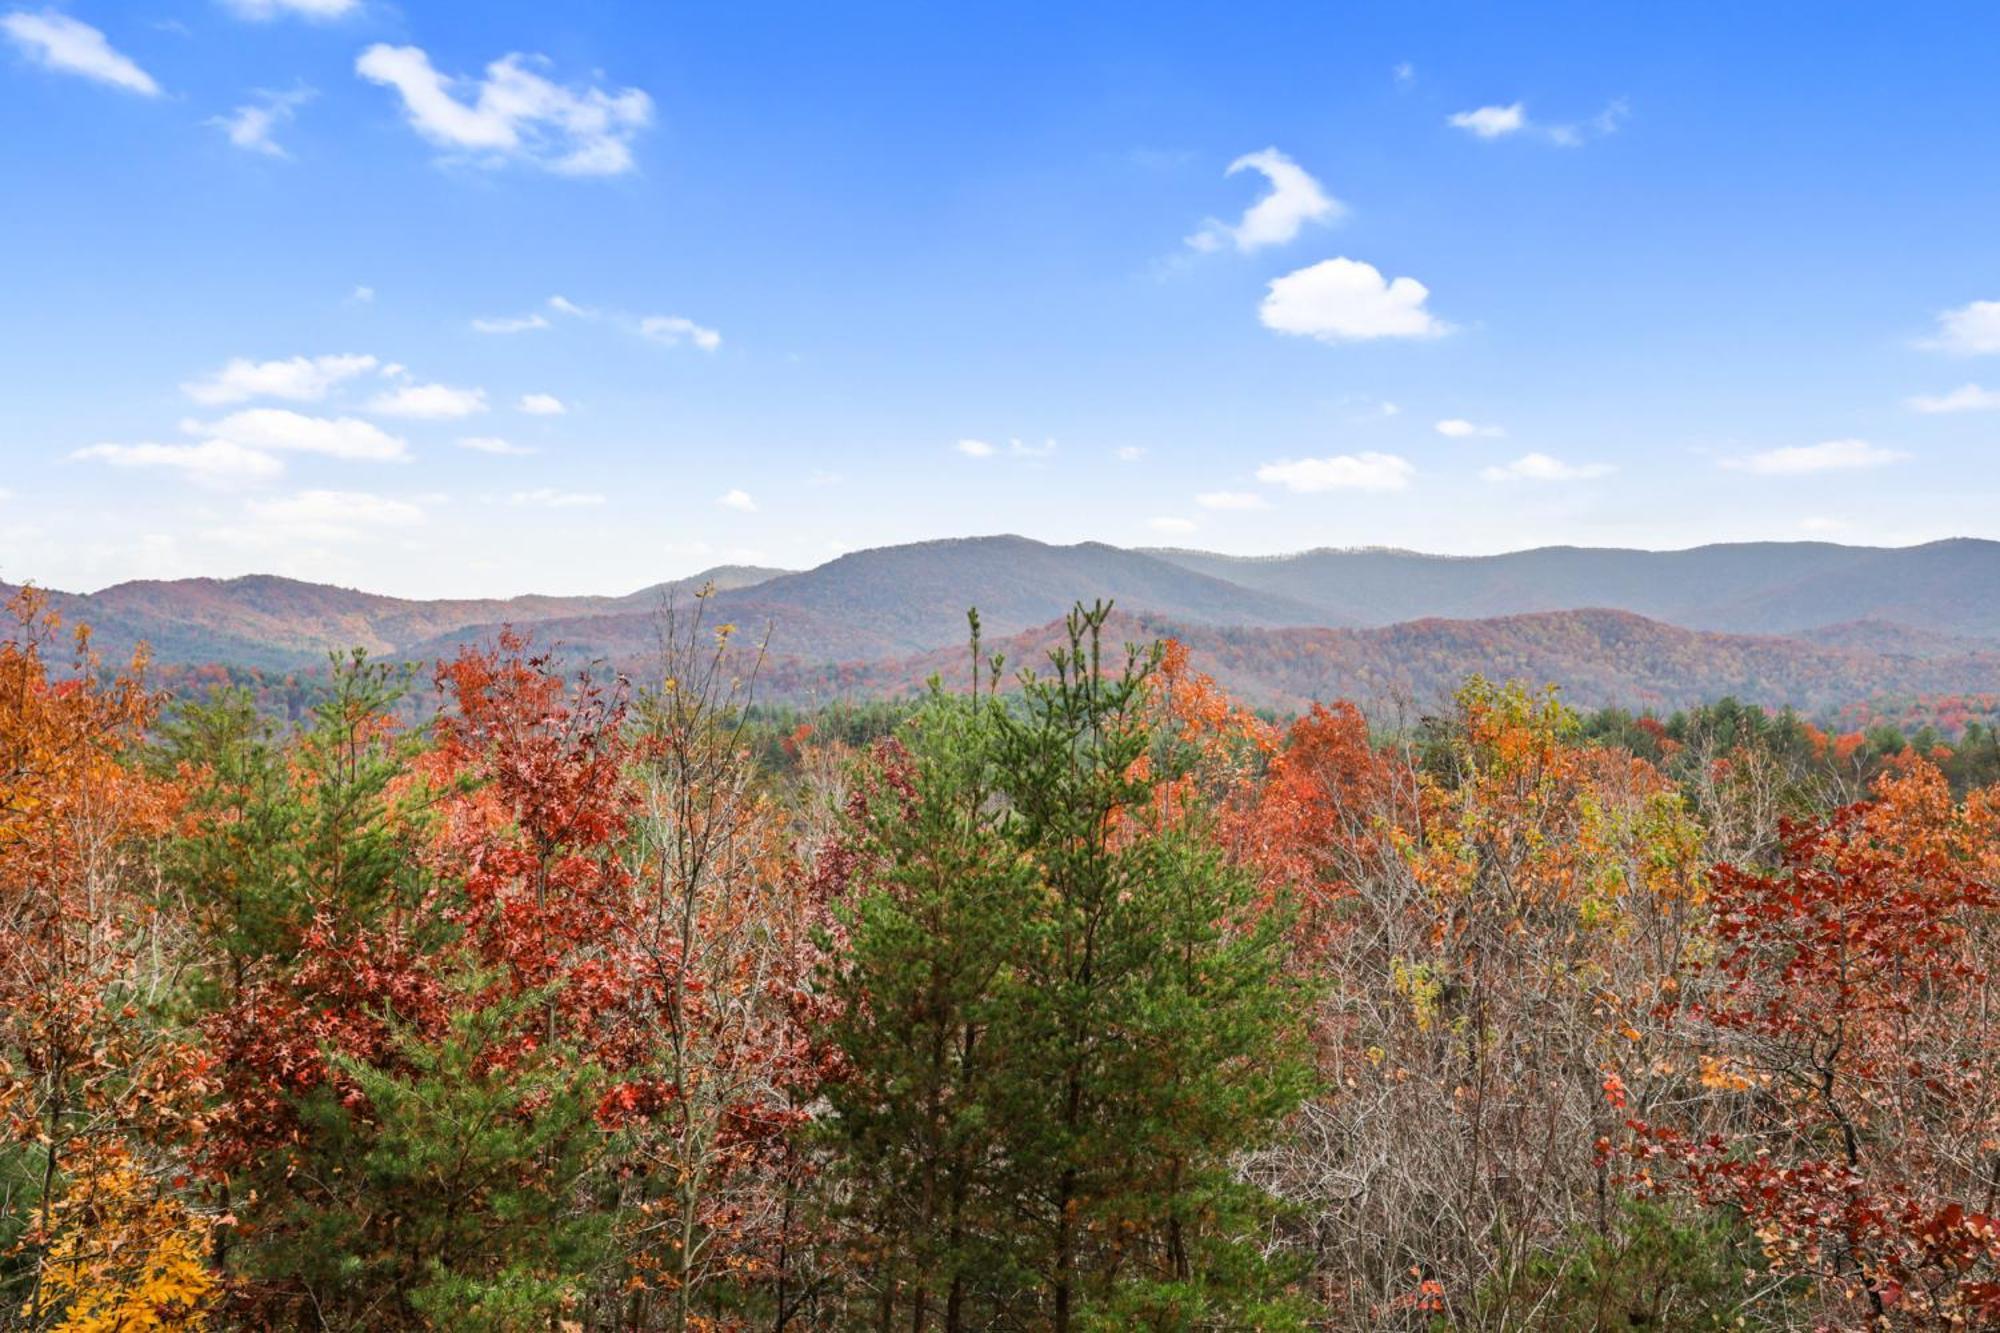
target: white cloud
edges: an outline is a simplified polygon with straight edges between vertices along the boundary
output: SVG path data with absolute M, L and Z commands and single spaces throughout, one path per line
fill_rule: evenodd
M 1164 534 L 1183 535 L 1196 531 L 1199 525 L 1192 520 L 1179 517 L 1155 517 L 1149 520 L 1148 526 L 1153 530 Z
M 510 334 L 549 328 L 549 321 L 540 313 L 531 313 L 523 316 L 487 318 L 475 318 L 470 322 L 475 331 L 487 334 Z
M 254 449 L 313 453 L 348 460 L 399 461 L 409 457 L 405 441 L 370 423 L 353 417 L 326 418 L 309 416 L 286 409 L 256 408 L 235 412 L 213 423 L 183 422 L 183 428 L 194 434 Z
M 1231 511 L 1255 510 L 1269 508 L 1268 502 L 1260 495 L 1249 492 L 1216 491 L 1198 494 L 1195 498 L 1197 504 L 1207 509 Z
M 758 509 L 755 501 L 748 493 L 740 489 L 730 489 L 718 498 L 716 503 L 723 507 L 743 512 L 754 512 Z
M 1146 452 L 1142 446 L 1120 446 L 1115 452 L 1115 458 L 1122 463 L 1135 463 L 1142 460 L 1145 456 Z
M 1411 62 L 1405 61 L 1393 66 L 1392 75 L 1398 86 L 1408 86 L 1414 82 L 1416 75 L 1415 67 Z
M 315 21 L 324 21 L 342 18 L 361 9 L 360 0 L 224 0 L 225 6 L 241 17 L 259 21 L 267 21 L 285 15 L 291 15 Z
M 366 493 L 328 490 L 307 490 L 288 497 L 249 502 L 248 512 L 273 534 L 289 539 L 322 540 L 353 540 L 367 537 L 371 530 L 416 526 L 424 520 L 424 511 L 414 503 Z M 236 533 L 238 537 L 256 535 Z
M 1245 252 L 1292 241 L 1307 222 L 1330 223 L 1346 212 L 1341 202 L 1326 194 L 1315 179 L 1275 147 L 1242 156 L 1230 164 L 1225 174 L 1232 175 L 1251 169 L 1264 175 L 1272 189 L 1248 209 L 1240 221 L 1234 225 L 1210 218 L 1200 230 L 1186 238 L 1186 243 L 1197 251 L 1212 252 L 1232 243 L 1238 251 Z
M 532 447 L 515 444 L 503 438 L 487 436 L 459 438 L 456 443 L 462 449 L 499 456 L 528 456 L 536 452 Z
M 1294 492 L 1312 493 L 1343 489 L 1377 492 L 1391 492 L 1405 490 L 1416 471 L 1408 461 L 1398 456 L 1374 452 L 1363 452 L 1358 454 L 1281 461 L 1260 466 L 1255 475 L 1259 481 L 1281 485 Z
M 265 452 L 223 439 L 213 439 L 194 444 L 99 444 L 76 450 L 71 458 L 101 461 L 120 468 L 155 468 L 176 471 L 202 484 L 217 485 L 268 480 L 283 472 L 282 462 Z
M 1543 453 L 1530 453 L 1503 465 L 1490 466 L 1481 470 L 1480 476 L 1488 482 L 1512 482 L 1521 481 L 1550 482 L 1591 479 L 1609 475 L 1616 470 L 1612 465 L 1600 463 L 1584 464 L 1569 464 Z
M 1374 265 L 1336 257 L 1273 279 L 1259 311 L 1262 324 L 1278 332 L 1308 336 L 1329 342 L 1358 341 L 1389 337 L 1432 338 L 1451 332 L 1451 326 L 1424 309 L 1429 292 L 1423 283 L 1406 276 L 1386 282 Z
M 1721 467 L 1762 475 L 1795 475 L 1827 471 L 1863 469 L 1878 467 L 1906 459 L 1907 453 L 1878 446 L 1861 439 L 1839 439 L 1808 446 L 1791 446 L 1722 461 Z
M 1463 419 L 1454 418 L 1441 420 L 1435 422 L 1435 429 L 1439 434 L 1452 438 L 1500 438 L 1506 434 L 1504 428 L 1491 424 L 1479 424 Z
M 592 507 L 605 504 L 608 498 L 602 494 L 591 492 L 565 492 L 547 488 L 538 488 L 533 490 L 516 492 L 509 497 L 509 504 L 518 507 L 560 508 Z
M 616 175 L 633 168 L 629 141 L 652 120 L 652 100 L 638 88 L 610 92 L 594 87 L 573 90 L 552 82 L 526 67 L 541 60 L 512 53 L 489 64 L 483 79 L 450 78 L 438 72 L 420 47 L 375 44 L 358 57 L 355 71 L 365 79 L 397 90 L 409 122 L 420 135 L 443 148 L 472 152 L 485 162 L 524 161 L 558 173 L 576 175 Z
M 484 389 L 464 389 L 434 383 L 418 385 L 408 385 L 372 399 L 367 410 L 383 415 L 405 418 L 435 420 L 461 418 L 488 410 Z
M 720 346 L 722 339 L 718 331 L 701 326 L 682 316 L 656 316 L 646 316 L 639 321 L 639 332 L 644 336 L 671 345 L 690 344 L 704 351 L 712 351 Z
M 1009 444 L 1009 452 L 1011 456 L 1029 458 L 1046 458 L 1052 456 L 1057 450 L 1057 443 L 1051 438 L 1046 438 L 1040 445 L 1032 445 L 1014 437 Z
M 567 410 L 566 405 L 556 396 L 545 393 L 529 393 L 521 396 L 518 402 L 518 410 L 529 415 L 544 416 L 552 416 L 563 415 Z
M 2000 353 L 2000 301 L 1981 300 L 1939 313 L 1937 334 L 1921 344 L 1929 349 L 1967 355 Z
M 970 458 L 990 458 L 996 451 L 993 445 L 985 441 L 969 438 L 958 440 L 953 447 L 960 453 Z
M 297 109 L 315 95 L 314 90 L 302 87 L 287 93 L 259 93 L 260 101 L 239 106 L 228 115 L 214 118 L 207 122 L 221 129 L 233 145 L 244 150 L 283 159 L 290 156 L 273 136 L 278 127 L 291 121 Z
M 1448 123 L 1483 139 L 1492 139 L 1519 132 L 1527 126 L 1524 103 L 1517 102 L 1504 106 L 1496 105 L 1481 107 L 1472 111 L 1455 113 L 1448 117 Z
M 1830 516 L 1810 516 L 1801 520 L 1799 525 L 1802 530 L 1817 534 L 1831 534 L 1840 532 L 1849 528 L 1851 524 L 1846 519 Z
M 575 304 L 559 294 L 549 297 L 547 303 L 551 309 L 566 315 L 579 318 L 594 318 L 597 312 Z
M 161 90 L 155 80 L 132 60 L 112 47 L 102 31 L 51 8 L 35 13 L 16 11 L 0 17 L 0 32 L 5 32 L 30 59 L 49 70 L 77 75 L 144 96 L 158 96 Z
M 303 356 L 257 363 L 244 358 L 233 359 L 207 379 L 182 385 L 182 390 L 190 399 L 205 405 L 225 405 L 262 397 L 279 398 L 293 401 L 317 401 L 324 398 L 334 386 L 377 367 L 377 359 L 371 355 L 343 354 L 309 358 Z
M 1917 395 L 1906 400 L 1906 405 L 1910 410 L 1927 414 L 1935 414 L 2000 409 L 2000 390 L 1987 389 L 1975 384 L 1967 384 L 1942 395 Z
M 1625 100 L 1617 99 L 1609 103 L 1597 114 L 1582 122 L 1547 125 L 1530 120 L 1522 102 L 1481 107 L 1473 111 L 1456 113 L 1448 117 L 1448 123 L 1481 139 L 1490 140 L 1522 133 L 1532 134 L 1562 147 L 1578 147 L 1590 139 L 1615 134 L 1630 110 Z
M 364 284 L 356 286 L 349 295 L 348 302 L 355 304 L 372 304 L 377 296 L 373 287 Z

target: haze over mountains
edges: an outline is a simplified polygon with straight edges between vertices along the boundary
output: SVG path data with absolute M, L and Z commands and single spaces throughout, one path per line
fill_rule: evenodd
M 305 669 L 352 645 L 389 657 L 436 658 L 512 624 L 575 655 L 639 667 L 657 645 L 662 610 L 714 582 L 707 619 L 771 633 L 774 684 L 801 695 L 898 692 L 962 654 L 966 607 L 977 606 L 990 639 L 1013 638 L 1021 661 L 1075 600 L 1114 599 L 1133 634 L 1175 633 L 1195 647 L 1198 664 L 1250 699 L 1283 707 L 1337 695 L 1425 694 L 1469 672 L 1561 681 L 1579 703 L 1673 704 L 1732 693 L 1766 702 L 1819 706 L 1881 693 L 1983 692 L 2000 688 L 2000 543 L 1962 539 L 1905 548 L 1852 547 L 1817 542 L 1714 545 L 1668 552 L 1550 547 L 1490 557 L 1440 557 L 1393 550 L 1315 550 L 1285 557 L 1241 558 L 1187 550 L 1129 550 L 1096 543 L 1059 547 L 1012 535 L 938 541 L 855 552 L 801 573 L 733 566 L 620 595 L 431 601 L 394 598 L 272 577 L 134 582 L 56 600 L 66 616 L 91 623 L 104 650 L 121 653 L 143 639 L 161 662 Z

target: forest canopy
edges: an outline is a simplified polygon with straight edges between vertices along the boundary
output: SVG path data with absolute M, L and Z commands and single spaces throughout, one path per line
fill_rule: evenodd
M 1543 685 L 1466 680 L 1447 706 L 1388 729 L 1344 701 L 1272 718 L 1230 699 L 1180 643 L 1115 643 L 1103 607 L 1076 610 L 1050 655 L 1012 664 L 973 637 L 961 667 L 908 705 L 793 713 L 760 709 L 735 631 L 688 609 L 644 677 L 589 675 L 510 633 L 414 678 L 354 654 L 287 720 L 235 684 L 165 696 L 141 659 L 108 665 L 28 591 L 0 633 L 0 1327 L 40 1330 L 241 1329 L 1938 1329 L 2000 1326 L 2000 785 L 1995 737 L 1980 725 L 1829 728 L 1725 701 L 1668 717 L 1574 713 Z

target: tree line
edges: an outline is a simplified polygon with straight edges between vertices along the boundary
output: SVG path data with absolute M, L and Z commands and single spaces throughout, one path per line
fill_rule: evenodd
M 1276 721 L 1240 708 L 1173 644 L 1108 644 L 1105 607 L 1079 608 L 1049 659 L 1017 671 L 973 637 L 962 676 L 908 708 L 758 722 L 735 630 L 692 610 L 664 624 L 657 673 L 593 680 L 509 634 L 416 680 L 355 655 L 293 727 L 230 687 L 164 709 L 140 662 L 108 667 L 27 592 L 0 644 L 0 1328 L 87 1330 L 278 1328 L 642 1330 L 1960 1328 L 2000 1325 L 2000 994 L 2000 800 L 1974 751 L 1843 738 L 1727 704 L 1668 721 L 1570 713 L 1552 691 L 1468 680 L 1447 709 L 1386 734 L 1347 703 Z

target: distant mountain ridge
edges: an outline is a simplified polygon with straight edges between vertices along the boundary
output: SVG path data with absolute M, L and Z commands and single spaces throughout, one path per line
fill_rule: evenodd
M 2000 690 L 2000 543 L 1965 538 L 1905 548 L 1852 547 L 1820 542 L 1726 544 L 1663 552 L 1553 547 L 1482 557 L 1446 557 L 1383 549 L 1325 550 L 1254 559 L 1187 550 L 1133 550 L 1097 543 L 1057 546 L 1012 535 L 925 542 L 849 553 L 805 572 L 728 566 L 621 595 L 416 600 L 270 577 L 129 582 L 91 594 L 54 594 L 64 615 L 93 625 L 101 648 L 117 654 L 144 640 L 164 664 L 224 663 L 281 670 L 311 667 L 352 645 L 382 656 L 433 660 L 512 625 L 573 655 L 637 667 L 654 657 L 663 610 L 712 583 L 705 619 L 737 624 L 748 641 L 769 636 L 773 657 L 796 683 L 850 681 L 855 689 L 886 689 L 935 654 L 961 652 L 967 607 L 978 607 L 989 639 L 1040 633 L 1075 601 L 1111 600 L 1137 624 L 1165 625 L 1228 667 L 1216 674 L 1274 705 L 1358 690 L 1399 692 L 1469 671 L 1550 679 L 1605 699 L 1666 699 L 1719 689 L 1778 702 L 1828 698 L 1848 672 L 1856 689 Z

